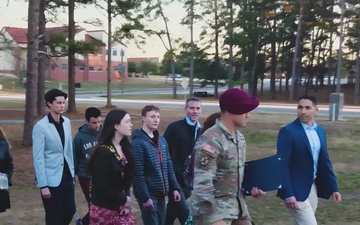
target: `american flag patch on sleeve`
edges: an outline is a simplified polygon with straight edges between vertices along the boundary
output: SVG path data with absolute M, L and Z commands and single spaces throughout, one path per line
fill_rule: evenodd
M 205 144 L 202 148 L 203 151 L 209 154 L 215 154 L 216 149 L 210 145 L 209 144 Z

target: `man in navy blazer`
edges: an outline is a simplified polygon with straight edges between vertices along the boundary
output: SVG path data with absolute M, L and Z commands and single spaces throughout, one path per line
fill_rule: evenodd
M 65 109 L 65 102 L 67 94 L 57 89 L 52 89 L 45 94 L 45 102 L 51 112 L 36 123 L 33 129 L 32 142 L 33 140 L 33 160 L 37 185 L 41 191 L 41 195 L 45 211 L 45 215 L 46 225 L 65 225 L 70 223 L 76 210 L 75 206 L 74 189 L 74 158 L 72 146 L 72 140 L 70 120 L 62 115 Z
M 283 157 L 285 162 L 283 172 L 284 179 L 282 188 L 278 192 L 278 196 L 285 201 L 286 206 L 289 210 L 294 220 L 294 225 L 317 225 L 315 214 L 318 202 L 318 197 L 328 199 L 332 196 L 334 202 L 341 202 L 341 196 L 338 189 L 336 178 L 334 174 L 327 150 L 326 136 L 324 128 L 319 125 L 313 120 L 318 110 L 316 97 L 309 95 L 303 95 L 299 100 L 297 110 L 298 118 L 280 129 L 277 142 L 277 154 Z

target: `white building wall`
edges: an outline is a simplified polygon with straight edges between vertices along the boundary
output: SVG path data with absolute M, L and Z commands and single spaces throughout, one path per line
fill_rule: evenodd
M 103 35 L 106 34 L 103 30 L 98 30 L 94 31 L 88 31 L 88 34 L 93 37 L 97 39 L 103 41 L 101 42 L 107 43 L 107 39 L 105 39 L 104 39 Z M 106 37 L 107 38 L 107 34 Z
M 87 31 L 85 30 L 83 30 L 75 34 L 75 41 L 85 41 L 85 36 L 87 33 Z
M 116 44 L 112 46 L 111 51 L 112 57 L 112 61 L 120 61 L 127 62 L 127 47 L 120 43 L 114 43 Z M 121 55 L 121 51 L 123 51 L 123 58 Z
M 112 56 L 112 61 L 120 61 L 127 62 L 127 47 L 124 45 L 120 43 L 116 42 L 114 42 L 111 48 L 110 48 Z M 89 31 L 88 34 L 93 37 L 99 40 L 100 40 L 107 45 L 107 39 L 108 37 L 107 33 L 104 31 Z M 123 51 L 124 54 L 122 58 L 120 52 Z M 108 47 L 108 46 L 106 46 L 106 50 L 110 49 Z M 107 59 L 107 55 L 105 52 L 106 56 L 106 61 Z
M 11 36 L 6 32 L 5 27 L 0 31 L 0 70 L 15 70 L 16 60 L 13 52 L 14 48 L 18 46 L 13 40 Z M 20 60 L 24 60 L 23 57 L 22 53 L 21 56 Z M 25 64 L 26 62 L 26 55 L 25 57 Z
M 0 53 L 0 70 L 14 70 L 14 66 L 13 61 L 14 63 L 14 57 L 12 55 L 9 51 L 1 50 Z
M 27 65 L 27 48 L 25 47 L 26 48 L 22 48 L 21 53 L 21 66 L 20 64 L 21 68 L 20 68 L 21 70 L 25 69 L 26 71 Z

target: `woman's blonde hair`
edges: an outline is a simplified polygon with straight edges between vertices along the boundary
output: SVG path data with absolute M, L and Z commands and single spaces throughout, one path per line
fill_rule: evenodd
M 10 149 L 11 147 L 11 145 L 9 140 L 2 128 L 1 126 L 0 129 L 0 139 L 3 139 L 8 143 L 9 147 Z

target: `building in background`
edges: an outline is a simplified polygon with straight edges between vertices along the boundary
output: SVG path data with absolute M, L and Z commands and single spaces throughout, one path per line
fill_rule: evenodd
M 155 63 L 159 65 L 161 64 L 159 58 L 160 57 L 131 57 L 130 59 L 130 56 L 127 60 L 129 61 L 127 62 L 132 62 L 136 64 L 139 64 L 144 61 L 149 61 Z
M 111 72 L 112 79 L 120 79 L 119 68 L 124 71 L 122 75 L 126 78 L 128 76 L 127 69 L 127 46 L 122 43 L 114 42 L 110 48 L 107 45 L 108 34 L 103 30 L 88 31 L 80 27 L 76 27 L 75 40 L 78 41 L 83 41 L 93 43 L 97 48 L 97 53 L 84 55 L 76 54 L 76 59 L 75 78 L 76 82 L 87 81 L 107 81 L 107 51 L 110 50 L 112 55 Z M 27 41 L 27 28 L 7 27 L 3 27 L 0 32 L 0 74 L 12 74 L 17 75 L 27 70 L 26 69 Z M 68 58 L 66 55 L 59 57 L 52 57 L 48 62 L 47 70 L 45 72 L 45 77 L 51 79 L 62 81 L 66 81 L 68 78 Z M 48 43 L 51 34 L 61 34 L 67 38 L 68 36 L 68 27 L 52 27 L 46 29 L 45 36 Z M 52 54 L 49 47 L 47 47 L 47 52 L 50 56 Z

